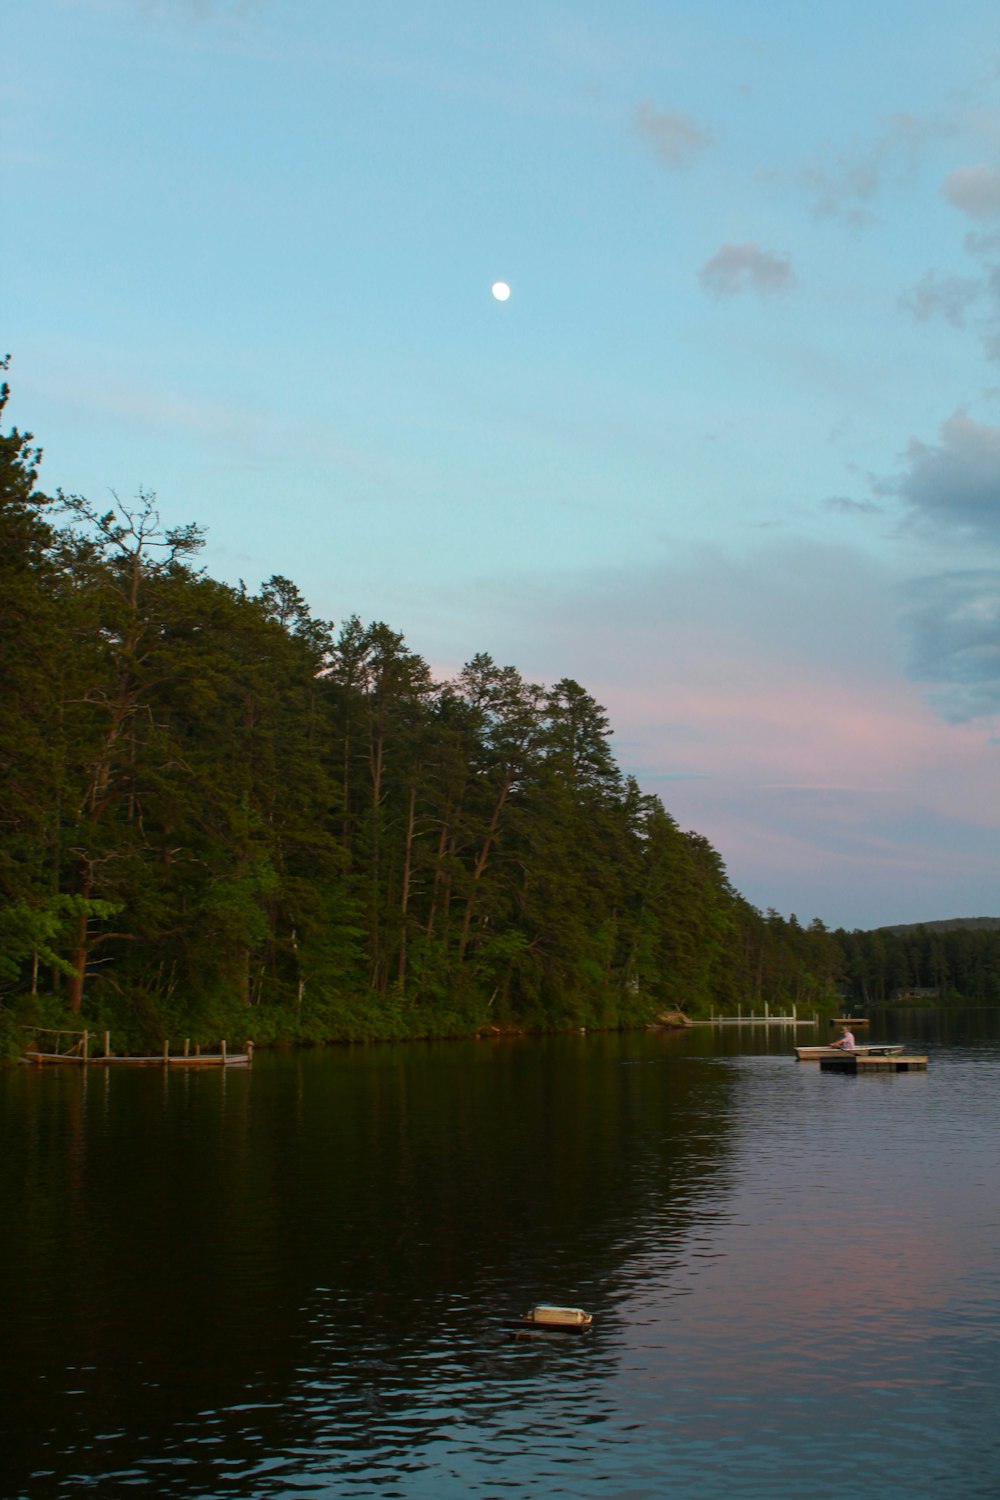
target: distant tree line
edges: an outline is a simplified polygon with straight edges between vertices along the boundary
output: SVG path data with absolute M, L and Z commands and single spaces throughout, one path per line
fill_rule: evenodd
M 847 950 L 823 927 L 756 911 L 732 888 L 717 852 L 615 766 L 606 711 L 574 680 L 543 688 L 481 653 L 444 683 L 389 625 L 347 617 L 337 628 L 314 617 L 293 582 L 274 576 L 256 594 L 215 581 L 195 565 L 202 538 L 198 526 L 164 527 L 151 494 L 101 512 L 83 498 L 38 490 L 39 449 L 17 429 L 0 435 L 0 1022 L 79 1016 L 135 1046 L 166 1036 L 252 1035 L 260 1040 L 415 1036 L 519 1028 L 636 1025 L 676 1006 L 695 1013 L 757 1002 L 818 1002 L 836 995 Z
M 1000 1006 L 1000 923 L 992 925 L 971 918 L 968 924 L 954 922 L 850 932 L 839 931 L 834 935 L 843 954 L 843 990 L 846 997 L 860 1005 L 964 1002 L 973 1005 Z

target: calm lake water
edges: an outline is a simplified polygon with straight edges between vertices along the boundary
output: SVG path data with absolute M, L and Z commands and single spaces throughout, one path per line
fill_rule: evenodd
M 19 1070 L 0 1076 L 3 1223 L 0 1235 L 0 1496 L 152 1494 L 183 1497 L 617 1497 L 754 1497 L 990 1497 L 1000 1493 L 1000 1011 L 972 1015 L 892 1014 L 877 1029 L 930 1056 L 928 1073 L 850 1078 L 794 1061 L 791 1033 L 700 1028 L 679 1036 L 642 1033 L 259 1054 L 251 1072 Z M 584 1306 L 595 1314 L 588 1334 L 516 1336 L 503 1321 L 539 1300 Z

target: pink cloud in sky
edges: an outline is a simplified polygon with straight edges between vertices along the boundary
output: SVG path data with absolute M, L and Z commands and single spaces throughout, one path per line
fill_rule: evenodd
M 935 716 L 914 684 L 875 673 L 851 683 L 834 678 L 819 680 L 785 666 L 781 672 L 764 672 L 748 658 L 737 673 L 748 684 L 738 690 L 719 686 L 719 673 L 689 657 L 676 671 L 662 672 L 655 685 L 606 682 L 596 692 L 609 707 L 619 759 L 643 755 L 639 781 L 659 795 L 678 822 L 707 836 L 725 860 L 734 884 L 754 904 L 850 927 L 945 916 L 988 914 L 977 891 L 992 886 L 1000 872 L 994 846 L 1000 813 L 996 791 L 997 751 L 980 729 L 947 724 Z
M 656 686 L 606 682 L 602 694 L 619 734 L 652 750 L 649 766 L 661 774 L 738 775 L 741 782 L 772 789 L 802 787 L 894 793 L 925 776 L 931 786 L 943 766 L 966 780 L 976 814 L 1000 826 L 1000 805 L 979 799 L 995 772 L 994 757 L 984 753 L 983 730 L 946 724 L 932 713 L 917 687 L 902 680 L 817 681 L 786 667 L 776 675 L 749 661 L 739 673 L 747 684 L 737 689 L 719 685 L 717 670 L 688 658 L 681 673 L 664 673 Z
M 998 749 L 982 724 L 948 723 L 928 701 L 928 688 L 905 675 L 896 571 L 871 554 L 781 539 L 743 558 L 709 548 L 670 563 L 518 582 L 483 581 L 475 600 L 479 646 L 538 682 L 573 676 L 608 710 L 617 763 L 660 799 L 682 827 L 704 834 L 719 851 L 737 888 L 754 904 L 850 927 L 993 913 L 1000 884 L 1000 800 L 996 795 Z

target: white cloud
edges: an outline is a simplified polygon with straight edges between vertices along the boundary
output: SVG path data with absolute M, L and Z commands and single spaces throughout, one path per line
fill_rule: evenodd
M 648 140 L 663 165 L 675 170 L 687 167 L 695 156 L 713 142 L 711 134 L 691 118 L 674 109 L 657 113 L 650 101 L 642 101 L 635 110 L 634 119 L 637 130 Z
M 959 168 L 946 177 L 943 186 L 943 192 L 954 206 L 973 219 L 984 222 L 1000 218 L 1000 168 L 982 164 L 976 166 Z
M 700 270 L 699 279 L 704 290 L 717 296 L 727 296 L 750 290 L 765 294 L 787 290 L 795 280 L 790 260 L 763 250 L 755 243 L 751 241 L 740 244 L 726 243 Z

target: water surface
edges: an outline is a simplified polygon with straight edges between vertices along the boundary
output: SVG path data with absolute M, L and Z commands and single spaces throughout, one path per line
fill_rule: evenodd
M 1000 1491 L 1000 1109 L 1000 1016 L 965 1017 L 899 1014 L 880 1027 L 930 1056 L 928 1073 L 850 1078 L 793 1061 L 790 1033 L 737 1031 L 584 1036 L 259 1054 L 250 1073 L 75 1070 L 0 1075 L 4 1223 L 1 1247 L 0 1496 L 116 1495 L 144 1485 L 165 1496 L 621 1497 L 996 1496 Z M 537 1300 L 585 1305 L 596 1317 L 590 1334 L 515 1336 L 505 1321 Z

